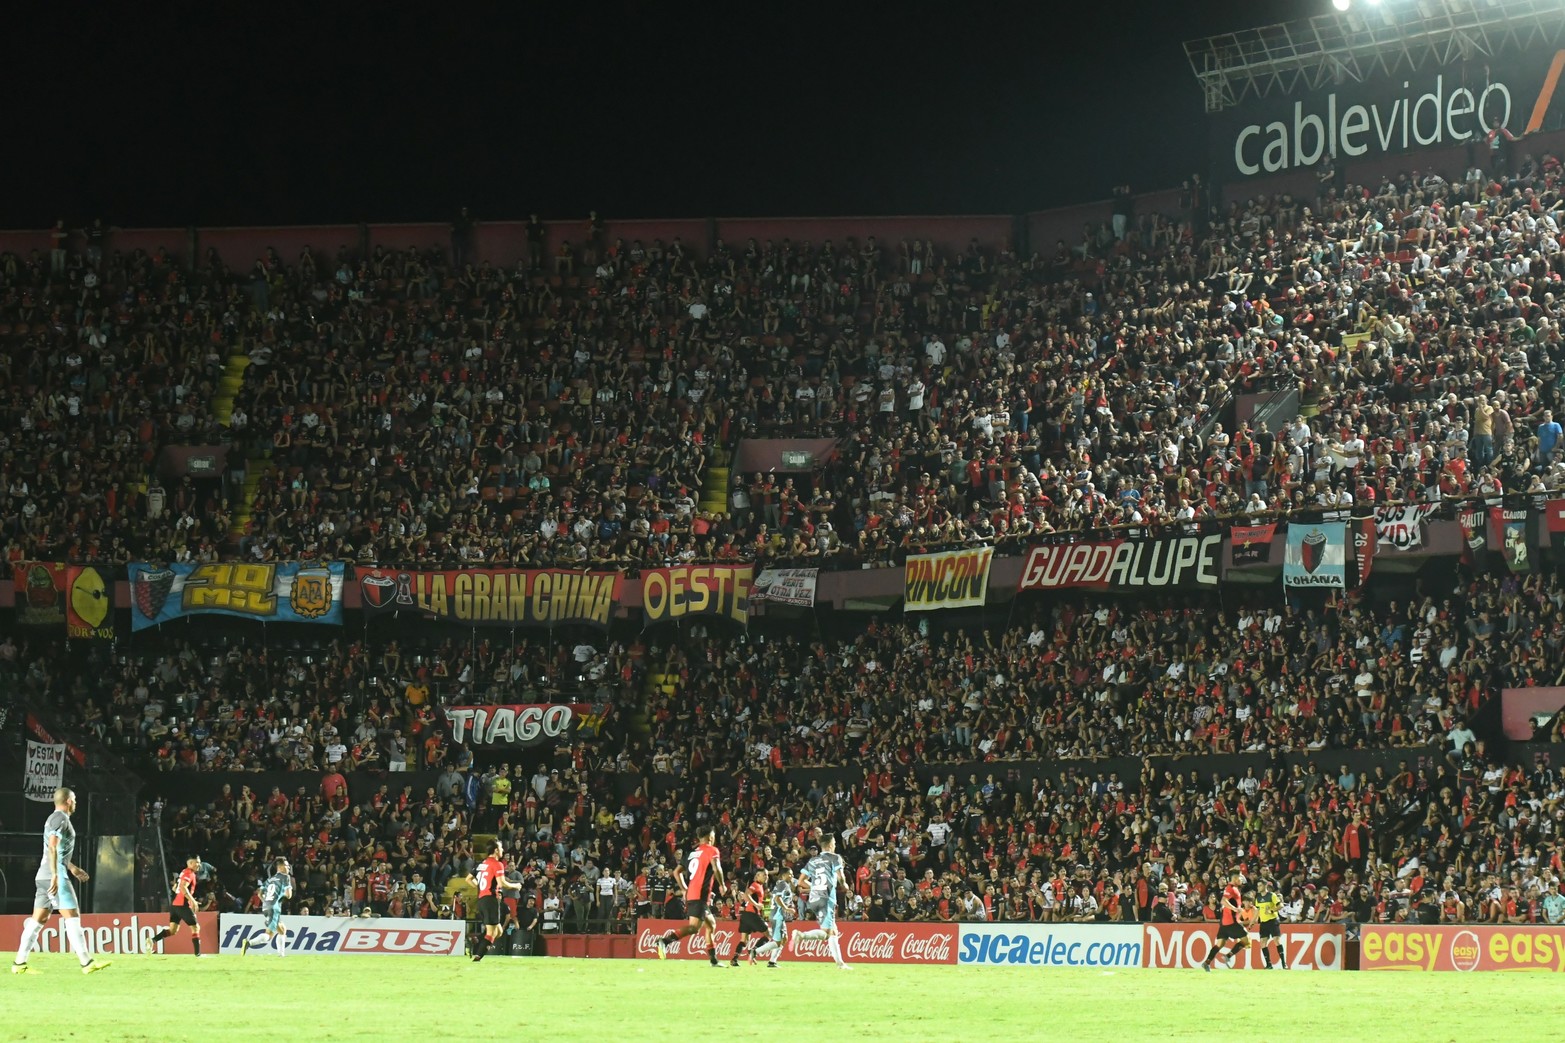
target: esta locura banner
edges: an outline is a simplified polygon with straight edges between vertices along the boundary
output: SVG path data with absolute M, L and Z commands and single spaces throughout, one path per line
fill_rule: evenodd
M 1035 546 L 1030 550 L 1018 586 L 1018 591 L 1076 588 L 1121 589 L 1131 590 L 1211 587 L 1219 582 L 1222 535 L 1218 533 L 1142 538 Z
M 444 711 L 453 742 L 475 746 L 528 747 L 570 736 L 579 731 L 596 732 L 602 723 L 602 715 L 594 714 L 590 704 L 494 704 L 449 706 Z
M 345 571 L 344 563 L 216 563 L 157 566 L 136 561 L 128 566 L 133 632 L 189 616 L 217 614 L 259 621 L 341 625 L 343 618 L 342 590 Z
M 410 570 L 359 568 L 355 570 L 363 611 L 371 614 L 406 611 L 475 626 L 548 627 L 560 624 L 583 624 L 608 628 L 619 600 L 623 578 L 618 572 L 560 570 L 556 569 L 529 570 L 507 569 Z
M 1321 522 L 1317 523 L 1293 523 L 1288 526 L 1283 578 L 1285 586 L 1297 588 L 1320 587 L 1344 588 L 1346 575 L 1346 524 L 1342 522 Z
M 815 603 L 819 570 L 812 568 L 765 568 L 757 576 L 752 587 L 749 600 L 751 604 L 767 602 L 804 607 L 813 607 Z
M 905 563 L 904 584 L 904 612 L 911 612 L 982 606 L 985 602 L 993 551 L 992 547 L 976 547 L 925 554 L 909 555 Z
M 641 591 L 644 625 L 695 617 L 727 618 L 744 626 L 748 623 L 749 603 L 754 575 L 754 565 L 694 565 L 643 570 Z
M 24 795 L 26 799 L 38 802 L 52 802 L 55 790 L 62 785 L 66 745 L 39 742 L 29 739 L 27 743 L 24 776 Z
M 951 965 L 957 962 L 957 925 L 952 923 L 906 923 L 843 921 L 838 924 L 841 933 L 839 942 L 844 959 L 850 963 Z M 684 926 L 685 920 L 638 919 L 636 958 L 657 958 L 656 940 L 668 931 Z M 800 939 L 784 958 L 788 961 L 827 963 L 832 959 L 823 940 Z M 674 959 L 708 959 L 705 940 L 696 934 L 669 946 L 668 957 Z M 720 921 L 714 935 L 714 946 L 721 961 L 731 959 L 738 936 L 734 920 Z M 809 930 L 816 926 L 813 922 L 799 921 L 790 924 L 790 929 Z

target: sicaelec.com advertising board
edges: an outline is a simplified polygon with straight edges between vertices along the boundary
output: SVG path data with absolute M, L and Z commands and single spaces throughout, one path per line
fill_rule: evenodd
M 465 955 L 465 922 L 431 919 L 365 918 L 284 915 L 282 922 L 287 931 L 289 952 L 317 955 L 429 955 L 456 956 Z M 252 938 L 254 945 L 265 945 L 264 918 L 251 914 L 224 914 L 221 919 L 219 951 L 224 954 L 240 954 L 245 938 Z
M 1555 51 L 1541 50 L 1507 57 L 1502 62 L 1426 66 L 1418 71 L 1331 86 L 1305 95 L 1279 95 L 1250 101 L 1212 116 L 1212 153 L 1219 179 L 1226 181 L 1311 167 L 1324 156 L 1334 155 L 1344 162 L 1429 148 L 1455 147 L 1485 136 L 1495 119 L 1520 138 L 1536 110 L 1544 114 L 1561 103 L 1549 74 Z
M 1135 969 L 1143 966 L 1143 940 L 1140 925 L 1084 924 L 986 923 L 960 925 L 956 959 L 962 964 L 1072 968 L 1089 967 Z

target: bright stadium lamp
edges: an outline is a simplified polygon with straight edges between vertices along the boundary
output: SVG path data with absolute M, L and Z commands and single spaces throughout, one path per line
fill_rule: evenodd
M 1340 12 L 1346 12 L 1350 6 L 1351 0 L 1332 0 L 1333 7 Z

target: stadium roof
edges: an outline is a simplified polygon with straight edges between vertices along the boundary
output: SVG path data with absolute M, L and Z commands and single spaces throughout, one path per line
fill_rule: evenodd
M 1345 11 L 1331 11 L 1309 18 L 1187 41 L 1184 50 L 1202 89 L 1208 114 L 1274 93 L 1285 94 L 1417 69 L 1426 64 L 1485 58 L 1542 45 L 1557 45 L 1565 35 L 1565 0 L 1385 0 L 1375 3 L 1357 0 Z

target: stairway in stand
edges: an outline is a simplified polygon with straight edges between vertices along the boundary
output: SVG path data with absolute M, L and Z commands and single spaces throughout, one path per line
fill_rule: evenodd
M 715 449 L 706 469 L 699 508 L 702 512 L 725 514 L 729 511 L 730 456 L 726 450 L 720 447 Z
M 257 451 L 252 448 L 246 462 L 244 483 L 238 502 L 232 504 L 229 540 L 232 548 L 237 548 L 238 542 L 248 531 L 258 488 L 273 469 L 267 450 Z M 243 385 L 246 371 L 251 363 L 241 340 L 227 360 L 216 392 L 211 403 L 211 410 L 215 419 L 226 428 L 231 424 L 235 401 Z

